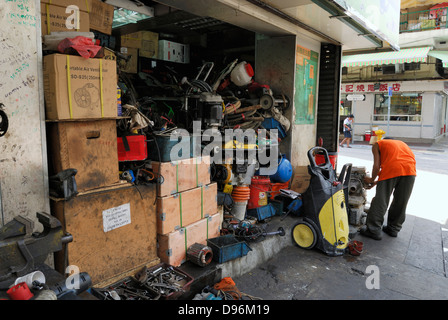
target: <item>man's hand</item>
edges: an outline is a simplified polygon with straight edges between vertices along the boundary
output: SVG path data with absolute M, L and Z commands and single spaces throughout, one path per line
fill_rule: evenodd
M 370 189 L 374 187 L 375 185 L 376 187 L 377 182 L 374 178 L 366 177 L 364 178 L 365 188 L 369 190 Z

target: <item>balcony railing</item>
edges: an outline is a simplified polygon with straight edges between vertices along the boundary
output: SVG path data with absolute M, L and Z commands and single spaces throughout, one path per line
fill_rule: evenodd
M 440 29 L 448 29 L 447 11 L 448 7 L 441 7 L 441 8 L 405 13 L 401 13 L 400 18 L 400 33 L 431 30 Z

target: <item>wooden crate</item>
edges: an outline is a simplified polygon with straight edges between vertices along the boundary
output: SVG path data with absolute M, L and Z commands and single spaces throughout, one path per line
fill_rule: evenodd
M 116 119 L 109 119 L 109 120 L 75 121 L 47 122 L 48 134 L 50 176 L 66 169 L 73 168 L 79 170 L 75 176 L 78 191 L 82 192 L 108 186 L 119 183 L 119 173 L 117 143 Z
M 198 187 L 210 184 L 210 156 L 205 157 L 191 158 L 176 161 L 168 162 L 152 162 L 153 173 L 158 174 L 160 169 L 160 174 L 163 178 L 162 184 L 158 184 L 157 196 L 161 197 L 166 196 Z
M 157 198 L 157 232 L 160 234 L 166 234 L 180 228 L 198 221 L 204 217 L 212 215 L 218 211 L 217 198 L 217 183 L 213 183 L 208 185 L 192 189 L 169 196 Z
M 194 223 L 173 232 L 164 235 L 160 234 L 157 235 L 158 247 L 158 256 L 162 262 L 178 267 L 179 266 L 186 261 L 186 253 L 188 248 L 195 243 L 207 244 L 207 239 L 219 236 L 222 223 L 222 213 L 219 212 L 215 214 L 200 220 Z
M 158 258 L 157 253 L 156 218 L 154 202 L 156 193 L 155 186 L 131 186 L 118 188 L 107 188 L 103 190 L 84 194 L 67 201 L 59 201 L 52 199 L 51 204 L 52 213 L 60 220 L 65 230 L 73 236 L 73 241 L 68 244 L 68 264 L 77 266 L 81 272 L 88 272 L 92 279 L 93 285 L 125 274 L 130 270 L 137 269 Z M 64 275 L 67 265 L 65 258 L 65 249 L 55 253 L 55 269 Z

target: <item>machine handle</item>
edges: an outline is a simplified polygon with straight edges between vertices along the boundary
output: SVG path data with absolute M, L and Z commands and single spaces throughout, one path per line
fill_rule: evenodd
M 318 167 L 330 170 L 329 166 L 330 167 L 332 168 L 332 164 L 331 164 L 327 150 L 324 148 L 319 146 L 315 146 L 317 147 L 314 147 L 309 150 L 307 155 L 309 159 L 311 167 L 314 168 Z M 315 161 L 314 154 L 315 153 L 319 152 L 317 151 L 323 151 L 325 160 L 325 163 L 321 165 L 317 165 Z
M 352 164 L 350 163 L 346 164 L 345 164 L 342 169 L 338 179 L 339 182 L 343 183 L 344 187 L 348 187 L 350 180 L 351 176 Z

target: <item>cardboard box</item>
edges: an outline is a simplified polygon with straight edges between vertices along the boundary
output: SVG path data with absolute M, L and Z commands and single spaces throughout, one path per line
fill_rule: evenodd
M 40 0 L 41 5 L 42 4 L 49 4 L 59 6 L 64 8 L 64 9 L 68 7 L 69 6 L 74 6 L 78 7 L 81 11 L 89 13 L 89 11 L 90 5 L 88 0 Z
M 186 261 L 186 250 L 192 245 L 196 243 L 207 245 L 207 239 L 214 238 L 219 236 L 222 222 L 222 213 L 217 213 L 208 217 L 207 217 L 185 227 L 170 233 L 163 235 L 159 234 L 157 235 L 158 249 L 158 256 L 162 262 L 169 264 L 173 266 L 177 267 Z
M 112 35 L 112 27 L 114 15 L 114 6 L 105 3 L 99 0 L 89 0 L 89 9 L 90 29 L 98 31 L 108 35 Z
M 155 186 L 139 186 L 138 190 L 134 186 L 111 189 L 106 189 L 78 196 L 68 201 L 51 201 L 52 212 L 61 222 L 65 231 L 73 235 L 73 241 L 67 245 L 68 251 L 64 249 L 55 253 L 55 269 L 64 275 L 66 266 L 65 255 L 66 253 L 70 265 L 77 266 L 81 272 L 88 272 L 94 284 L 106 281 L 127 274 L 131 271 L 135 272 L 153 261 L 159 262 L 157 255 L 157 244 L 155 210 L 153 204 L 155 196 Z
M 76 31 L 81 32 L 89 32 L 90 28 L 90 24 L 89 15 L 86 11 L 78 10 L 80 11 L 66 13 L 66 7 L 51 4 L 41 3 L 41 23 L 42 35 L 48 35 L 52 32 L 59 32 L 63 31 L 68 32 L 72 32 Z M 75 25 L 72 28 L 71 23 Z
M 162 197 L 174 194 L 202 186 L 210 184 L 210 156 L 205 157 L 191 158 L 176 161 L 168 162 L 159 162 L 153 161 L 151 164 L 154 174 L 160 174 L 162 178 L 162 183 L 158 184 L 157 196 Z
M 130 55 L 130 59 L 126 62 L 123 61 L 119 66 L 120 70 L 127 73 L 137 73 L 138 71 L 138 63 L 139 49 L 135 48 L 120 47 L 120 53 L 124 54 L 128 58 Z
M 290 189 L 299 193 L 304 193 L 307 189 L 310 183 L 310 179 L 311 177 L 308 172 L 308 166 L 297 166 L 293 168 L 293 177 Z
M 156 59 L 158 54 L 158 47 L 159 39 L 158 41 L 159 34 L 149 31 L 141 31 L 121 36 L 121 47 L 134 48 L 139 49 L 139 55 L 143 57 Z
M 181 192 L 171 196 L 161 197 L 157 197 L 157 232 L 160 234 L 166 234 L 198 221 L 202 219 L 206 216 L 210 216 L 218 211 L 217 198 L 217 183 L 213 183 L 208 185 Z
M 44 74 L 44 89 L 46 108 L 46 120 L 87 119 L 110 118 L 117 117 L 117 85 L 116 62 L 112 60 L 90 58 L 86 59 L 78 56 L 71 56 L 59 54 L 52 54 L 44 57 L 43 76 Z M 67 64 L 71 64 L 68 72 L 67 70 Z
M 47 122 L 50 169 L 50 176 L 66 169 L 73 168 L 78 170 L 75 179 L 77 184 L 78 192 L 83 192 L 119 183 L 119 174 L 116 124 L 116 120 L 99 120 L 95 121 L 81 121 Z
M 190 58 L 189 45 L 182 44 L 166 40 L 160 40 L 158 47 L 158 59 L 167 61 L 183 63 L 190 63 Z

